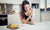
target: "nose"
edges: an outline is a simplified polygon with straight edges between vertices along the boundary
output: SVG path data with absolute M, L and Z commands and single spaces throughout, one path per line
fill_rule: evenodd
M 29 7 L 27 7 L 27 10 L 29 10 Z

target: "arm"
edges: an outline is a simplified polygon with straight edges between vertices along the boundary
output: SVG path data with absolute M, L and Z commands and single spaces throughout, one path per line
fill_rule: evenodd
M 30 15 L 26 20 L 25 18 L 25 25 L 31 17 Z
M 21 13 L 20 12 L 20 17 L 23 24 L 26 24 L 31 17 L 30 15 L 27 19 L 23 18 L 22 17 Z
M 34 11 L 31 19 L 31 23 L 34 24 L 35 24 L 35 13 Z

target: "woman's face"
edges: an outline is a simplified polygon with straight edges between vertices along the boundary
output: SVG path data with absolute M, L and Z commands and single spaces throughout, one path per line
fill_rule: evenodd
M 30 9 L 30 5 L 29 4 L 25 4 L 24 7 L 25 11 L 29 11 Z

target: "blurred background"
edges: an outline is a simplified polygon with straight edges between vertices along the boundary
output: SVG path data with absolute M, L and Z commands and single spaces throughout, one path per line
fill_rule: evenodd
M 0 15 L 1 16 L 0 18 L 1 21 L 3 19 L 1 18 L 4 17 L 5 14 L 6 16 L 7 21 L 8 19 L 8 24 L 18 23 L 17 22 L 19 19 L 20 21 L 19 13 L 21 10 L 21 6 L 23 5 L 21 5 L 24 0 L 0 0 Z M 35 20 L 37 23 L 40 22 L 49 22 L 50 20 L 50 0 L 26 0 L 30 2 L 31 9 L 34 10 L 35 14 Z
M 24 30 L 50 30 L 50 0 L 26 0 L 29 1 L 32 10 L 34 10 L 35 13 L 35 22 L 36 22 L 36 24 L 35 25 L 28 25 L 28 24 L 24 24 L 24 26 L 21 27 L 21 28 L 24 27 Z M 22 5 L 21 5 L 24 0 L 0 0 L 0 30 L 8 30 L 8 29 L 6 25 L 10 25 L 10 24 L 22 24 L 21 19 L 20 19 L 19 13 L 22 9 L 21 8 Z M 3 26 L 4 24 L 5 26 Z M 20 28 L 19 29 L 21 30 Z M 38 24 L 37 23 L 38 23 Z M 23 29 L 22 29 L 23 30 Z

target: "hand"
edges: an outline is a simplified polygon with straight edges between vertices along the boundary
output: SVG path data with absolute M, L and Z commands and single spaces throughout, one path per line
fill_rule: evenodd
M 29 13 L 29 16 L 32 16 L 33 12 L 31 10 Z

